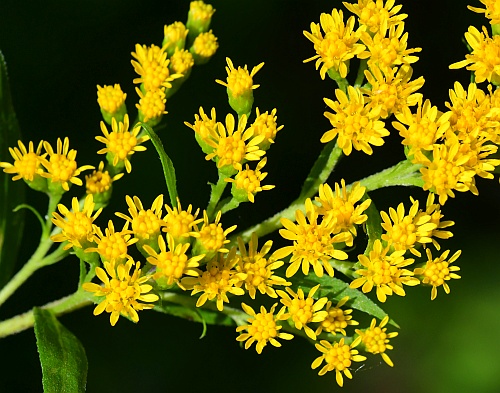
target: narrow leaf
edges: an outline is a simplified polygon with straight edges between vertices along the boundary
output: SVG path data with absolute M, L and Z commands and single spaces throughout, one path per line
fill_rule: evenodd
M 23 181 L 12 181 L 11 176 L 5 173 L 0 168 L 0 289 L 10 279 L 17 259 L 19 247 L 21 242 L 24 224 L 24 212 L 12 212 L 16 206 L 24 201 L 26 186 Z M 11 156 L 9 152 L 8 148 L 17 146 L 17 141 L 21 139 L 20 129 L 13 106 L 10 90 L 6 65 L 4 57 L 0 50 L 0 161 L 8 161 Z
M 182 305 L 166 302 L 164 302 L 160 305 L 155 306 L 154 310 L 167 314 L 183 318 L 192 321 L 210 325 L 215 325 L 234 326 L 235 322 L 230 317 L 219 312 L 202 308 L 193 309 Z
M 170 199 L 171 204 L 172 208 L 177 206 L 177 199 L 176 178 L 175 171 L 173 163 L 165 151 L 162 143 L 160 139 L 154 131 L 149 125 L 145 123 L 141 123 L 142 128 L 144 129 L 151 139 L 152 142 L 159 155 L 163 170 Z
M 43 388 L 45 393 L 74 393 L 85 392 L 88 366 L 85 351 L 82 345 L 78 339 L 58 321 L 50 311 L 39 308 L 34 308 L 34 328 L 39 355 L 42 368 L 42 376 Z
M 381 225 L 382 223 L 381 217 L 379 212 L 375 205 L 373 199 L 370 205 L 366 210 L 364 214 L 367 214 L 368 218 L 365 225 L 368 238 L 368 243 L 364 255 L 368 256 L 370 251 L 373 249 L 373 245 L 376 240 L 381 240 L 382 230 L 383 229 Z M 368 199 L 368 194 L 365 194 L 365 198 L 362 199 Z

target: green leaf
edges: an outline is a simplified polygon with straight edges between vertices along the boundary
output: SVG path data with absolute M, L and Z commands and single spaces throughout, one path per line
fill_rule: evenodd
M 163 302 L 161 305 L 157 305 L 154 309 L 163 313 L 183 318 L 188 320 L 205 324 L 213 325 L 234 326 L 235 322 L 228 316 L 217 311 L 204 308 L 198 308 L 194 309 L 186 306 L 167 302 Z
M 319 292 L 316 292 L 315 297 L 326 297 L 330 300 L 339 300 L 346 296 L 349 296 L 348 306 L 352 308 L 368 314 L 381 320 L 388 314 L 363 293 L 357 289 L 350 288 L 348 283 L 336 278 L 325 275 L 322 277 L 318 277 L 313 273 L 309 273 L 307 276 L 296 281 L 296 283 L 302 288 L 306 294 L 313 286 L 320 284 Z M 391 324 L 399 328 L 399 326 L 395 321 L 390 320 Z
M 381 217 L 379 212 L 375 205 L 373 199 L 370 205 L 366 210 L 364 214 L 367 214 L 368 218 L 365 225 L 368 238 L 368 243 L 364 255 L 368 256 L 370 251 L 373 249 L 373 245 L 376 240 L 381 240 L 382 230 L 383 229 L 381 225 L 382 223 Z M 367 192 L 362 200 L 369 199 Z
M 26 186 L 23 181 L 12 181 L 11 176 L 5 173 L 0 168 L 0 288 L 3 287 L 12 275 L 15 264 L 16 263 L 24 225 L 24 212 L 13 213 L 14 208 L 25 200 L 25 192 Z M 13 106 L 9 85 L 6 63 L 2 53 L 0 50 L 0 160 L 7 160 L 11 157 L 8 148 L 17 146 L 17 141 L 21 139 L 20 129 Z
M 335 140 L 326 144 L 322 151 L 316 160 L 302 187 L 300 195 L 298 199 L 302 199 L 313 196 L 318 189 L 320 184 L 324 183 L 326 181 L 333 170 L 342 153 L 342 149 L 338 148 Z
M 160 139 L 154 131 L 148 124 L 144 123 L 140 123 L 141 127 L 144 129 L 151 139 L 152 142 L 159 155 L 163 170 L 170 199 L 171 204 L 172 208 L 177 206 L 177 200 L 176 177 L 174 168 L 173 163 L 165 151 L 162 143 Z
M 44 392 L 48 393 L 65 392 L 72 393 L 85 392 L 88 366 L 85 351 L 82 345 L 78 339 L 58 321 L 50 311 L 39 308 L 34 308 L 34 328 L 41 365 L 43 377 L 42 379 Z

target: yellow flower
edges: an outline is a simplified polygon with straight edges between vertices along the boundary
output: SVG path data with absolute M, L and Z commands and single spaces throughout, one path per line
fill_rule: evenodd
M 404 21 L 397 25 L 393 25 L 387 28 L 383 28 L 372 37 L 368 32 L 361 32 L 361 40 L 367 48 L 367 52 L 363 55 L 369 57 L 368 64 L 371 69 L 378 65 L 380 69 L 385 70 L 392 67 L 404 64 L 411 64 L 418 61 L 418 57 L 411 54 L 422 51 L 418 48 L 407 49 L 408 33 L 404 33 Z
M 474 72 L 476 83 L 480 83 L 486 80 L 496 85 L 500 84 L 500 36 L 495 35 L 490 39 L 487 29 L 483 26 L 481 32 L 473 26 L 469 26 L 468 32 L 464 33 L 467 42 L 472 49 L 471 53 L 465 55 L 466 59 L 452 64 L 448 67 L 451 69 L 456 69 L 464 67 L 468 70 Z
M 455 224 L 453 221 L 441 221 L 442 216 L 439 203 L 434 204 L 435 194 L 431 192 L 428 196 L 426 204 L 426 208 L 425 212 L 418 212 L 417 217 L 423 214 L 430 216 L 431 218 L 429 222 L 437 226 L 431 232 L 429 236 L 432 240 L 433 244 L 438 251 L 440 250 L 440 246 L 435 238 L 443 239 L 447 239 L 453 236 L 452 232 L 443 230 L 442 229 L 452 226 Z M 412 201 L 413 203 L 413 198 L 410 198 Z M 424 243 L 424 247 L 427 245 Z
M 147 261 L 156 267 L 156 271 L 153 276 L 154 279 L 160 286 L 165 287 L 177 284 L 181 289 L 185 289 L 179 281 L 185 275 L 197 277 L 200 272 L 195 268 L 199 267 L 199 262 L 205 255 L 197 255 L 190 258 L 186 253 L 189 247 L 189 243 L 180 244 L 176 244 L 172 236 L 167 233 L 168 251 L 166 242 L 160 234 L 158 241 L 160 252 L 157 252 L 148 245 L 144 245 L 144 251 L 151 256 L 147 257 Z
M 381 236 L 382 240 L 386 241 L 390 247 L 398 251 L 400 250 L 404 251 L 408 250 L 414 255 L 420 257 L 421 253 L 415 249 L 419 244 L 432 243 L 431 237 L 433 230 L 437 228 L 436 223 L 432 222 L 431 215 L 425 212 L 419 211 L 419 201 L 411 198 L 412 204 L 407 216 L 405 213 L 404 204 L 400 203 L 395 211 L 394 207 L 389 208 L 389 214 L 383 211 L 380 213 L 383 221 L 382 228 L 387 232 Z
M 227 235 L 236 229 L 236 224 L 224 230 L 220 221 L 222 215 L 221 211 L 218 212 L 214 222 L 210 223 L 206 210 L 202 213 L 204 215 L 202 228 L 198 229 L 195 225 L 195 232 L 191 232 L 189 235 L 196 238 L 196 243 L 195 245 L 197 254 L 207 254 L 207 258 L 212 258 L 217 253 L 226 253 L 230 251 L 225 247 L 225 245 L 230 242 L 227 238 Z
M 195 64 L 203 64 L 207 62 L 214 55 L 218 48 L 217 37 L 210 31 L 200 34 L 196 37 L 190 50 L 194 58 Z
M 259 252 L 257 251 L 258 247 L 258 240 L 257 236 L 254 232 L 248 244 L 248 252 L 241 238 L 238 238 L 239 253 L 241 257 L 236 268 L 238 271 L 246 274 L 246 279 L 239 284 L 245 284 L 245 288 L 252 299 L 255 299 L 255 295 L 257 290 L 262 294 L 266 294 L 274 299 L 278 296 L 272 286 L 275 285 L 291 285 L 284 279 L 274 274 L 273 270 L 277 269 L 285 264 L 281 261 L 277 261 L 272 258 L 265 258 L 274 243 L 270 240 L 266 242 Z
M 464 168 L 464 164 L 469 160 L 469 156 L 459 155 L 460 144 L 457 138 L 453 139 L 447 138 L 445 144 L 434 144 L 432 154 L 432 161 L 422 154 L 416 154 L 416 161 L 424 166 L 420 169 L 424 183 L 423 189 L 432 191 L 439 195 L 439 204 L 444 205 L 447 199 L 455 196 L 453 189 L 462 192 L 471 190 L 477 192 L 473 183 L 475 171 Z
M 381 106 L 381 118 L 386 119 L 392 114 L 397 114 L 409 107 L 421 102 L 422 98 L 422 93 L 414 93 L 423 86 L 425 78 L 421 77 L 410 82 L 413 71 L 411 66 L 407 65 L 402 65 L 401 67 L 387 68 L 382 71 L 377 67 L 373 67 L 369 70 L 365 70 L 365 75 L 369 84 L 371 85 L 371 89 L 361 89 L 365 93 L 369 101 L 371 106 L 376 107 Z
M 141 244 L 147 241 L 150 246 L 151 246 L 150 242 L 155 243 L 162 227 L 166 225 L 162 218 L 163 195 L 161 193 L 153 202 L 151 209 L 144 209 L 143 204 L 137 196 L 131 197 L 127 195 L 126 200 L 130 217 L 120 212 L 115 213 L 117 216 L 131 223 L 133 233 L 136 238 L 138 238 Z
M 485 5 L 485 8 L 481 8 L 469 6 L 467 8 L 475 12 L 480 13 L 484 13 L 486 18 L 490 19 L 490 24 L 494 25 L 496 24 L 500 24 L 500 4 L 495 0 L 478 0 Z
M 260 313 L 256 313 L 252 308 L 244 303 L 242 303 L 242 308 L 250 317 L 248 319 L 249 325 L 243 325 L 236 328 L 236 332 L 241 332 L 246 330 L 246 333 L 241 333 L 236 340 L 240 342 L 246 341 L 245 344 L 245 349 L 247 349 L 256 341 L 256 349 L 257 353 L 261 354 L 263 349 L 267 344 L 268 342 L 275 347 L 281 347 L 281 343 L 277 342 L 277 338 L 287 340 L 291 340 L 294 336 L 288 333 L 279 332 L 282 327 L 277 321 L 282 321 L 287 319 L 283 317 L 285 307 L 281 308 L 277 315 L 274 315 L 274 311 L 278 304 L 276 302 L 272 307 L 268 313 L 264 306 L 261 306 Z
M 167 214 L 164 218 L 165 225 L 162 230 L 172 236 L 176 243 L 184 243 L 188 242 L 191 233 L 193 229 L 198 223 L 203 222 L 203 218 L 196 219 L 199 213 L 199 208 L 192 214 L 192 204 L 188 206 L 187 210 L 183 210 L 179 199 L 177 197 L 177 207 L 173 208 L 165 204 Z
M 315 301 L 313 297 L 316 291 L 320 288 L 319 284 L 309 290 L 307 298 L 305 298 L 304 292 L 300 287 L 296 294 L 291 288 L 287 287 L 286 292 L 278 289 L 277 293 L 281 298 L 281 303 L 287 307 L 287 313 L 283 315 L 283 318 L 291 318 L 294 324 L 295 328 L 299 330 L 303 329 L 307 336 L 313 340 L 316 340 L 316 334 L 307 324 L 312 323 L 321 322 L 327 317 L 328 313 L 325 310 L 321 311 L 327 302 L 327 298 L 323 297 Z
M 306 62 L 316 60 L 315 66 L 318 70 L 321 64 L 320 75 L 323 80 L 326 74 L 330 69 L 344 79 L 347 75 L 350 59 L 356 57 L 367 58 L 361 55 L 365 49 L 364 45 L 358 42 L 360 38 L 360 33 L 364 28 L 363 26 L 354 31 L 355 19 L 352 15 L 344 25 L 343 14 L 341 10 L 333 9 L 331 15 L 324 13 L 320 14 L 320 24 L 311 23 L 311 32 L 303 31 L 304 36 L 313 43 L 316 55 L 303 61 Z M 321 27 L 326 35 L 322 34 Z
M 170 61 L 167 58 L 167 54 L 164 49 L 154 45 L 149 46 L 136 44 L 135 48 L 136 52 L 132 52 L 132 56 L 138 61 L 132 60 L 131 62 L 135 71 L 140 77 L 133 80 L 133 83 L 143 83 L 145 91 L 152 90 L 157 90 L 163 87 L 167 88 L 171 88 L 172 86 L 170 82 L 177 78 L 182 77 L 182 75 L 174 74 L 171 75 L 168 66 Z
M 117 117 L 118 122 L 119 121 L 123 120 L 123 117 L 126 112 L 125 101 L 127 95 L 122 91 L 119 84 L 115 84 L 114 86 L 108 85 L 104 85 L 104 87 L 97 85 L 97 101 L 105 119 L 109 125 L 111 121 L 108 116 Z
M 308 275 L 311 264 L 315 274 L 319 277 L 323 277 L 323 268 L 330 276 L 334 276 L 334 271 L 329 262 L 332 258 L 343 260 L 347 259 L 348 255 L 344 251 L 335 249 L 334 243 L 342 243 L 348 241 L 351 237 L 346 233 L 333 234 L 332 231 L 335 227 L 336 221 L 330 216 L 325 218 L 318 224 L 318 213 L 315 207 L 309 198 L 305 202 L 306 215 L 300 210 L 296 210 L 295 216 L 297 224 L 286 218 L 281 218 L 281 223 L 285 229 L 281 229 L 279 232 L 282 237 L 293 242 L 293 246 L 286 246 L 273 252 L 273 258 L 278 259 L 282 259 L 291 254 L 290 265 L 286 271 L 286 277 L 290 277 L 294 275 L 302 265 L 302 271 L 304 275 Z
M 236 98 L 240 96 L 250 94 L 252 90 L 257 88 L 261 85 L 253 85 L 253 78 L 258 71 L 264 66 L 263 62 L 252 68 L 251 72 L 248 71 L 247 66 L 235 68 L 230 58 L 226 57 L 227 66 L 226 67 L 226 71 L 228 75 L 227 82 L 222 81 L 217 79 L 216 82 L 226 87 L 230 91 L 232 96 Z
M 162 43 L 162 47 L 164 47 L 166 52 L 167 52 L 168 56 L 172 56 L 177 49 L 181 50 L 184 49 L 185 42 L 188 32 L 185 26 L 182 22 L 177 21 L 169 25 L 164 25 L 164 39 Z
M 212 16 L 216 11 L 211 4 L 206 4 L 202 1 L 190 1 L 190 9 L 188 13 L 188 19 L 186 24 L 189 30 L 189 36 L 193 37 L 203 32 L 207 31 L 210 25 Z
M 370 156 L 373 152 L 371 145 L 380 146 L 384 144 L 384 140 L 382 138 L 389 135 L 389 131 L 385 127 L 384 122 L 380 121 L 381 107 L 374 108 L 367 104 L 363 95 L 359 88 L 348 86 L 348 95 L 338 88 L 335 92 L 338 101 L 333 101 L 327 98 L 324 98 L 325 103 L 336 113 L 326 112 L 323 113 L 329 120 L 334 129 L 325 132 L 321 139 L 321 143 L 326 143 L 332 140 L 338 135 L 337 143 L 346 155 L 350 155 L 353 147 L 359 151 L 361 150 Z
M 341 307 L 345 305 L 349 298 L 347 295 L 337 302 L 337 303 L 334 307 L 331 301 L 328 301 L 326 305 L 325 310 L 328 314 L 326 318 L 320 323 L 315 333 L 317 336 L 323 332 L 323 331 L 334 334 L 338 332 L 345 336 L 347 336 L 345 329 L 348 325 L 358 325 L 359 323 L 353 320 L 351 314 L 353 309 L 349 309 L 343 310 Z
M 77 168 L 76 158 L 77 152 L 75 149 L 69 150 L 69 139 L 66 137 L 63 142 L 59 137 L 57 141 L 57 148 L 56 152 L 48 142 L 43 142 L 44 147 L 50 157 L 48 161 L 44 156 L 42 159 L 42 164 L 45 168 L 47 172 L 41 172 L 40 175 L 46 178 L 50 179 L 49 189 L 54 182 L 56 187 L 61 187 L 65 191 L 69 191 L 69 183 L 75 184 L 80 186 L 83 184 L 82 180 L 77 177 L 82 171 L 95 168 L 93 166 L 87 165 Z
M 395 114 L 397 121 L 392 122 L 393 126 L 404 139 L 401 144 L 410 147 L 409 155 L 413 155 L 418 151 L 423 150 L 432 151 L 436 142 L 442 138 L 450 127 L 450 120 L 451 112 L 442 113 L 438 111 L 437 106 L 431 106 L 430 100 L 425 100 L 424 104 L 419 103 L 416 113 L 412 114 L 409 108 L 403 108 L 402 112 Z
M 454 272 L 461 270 L 456 266 L 450 266 L 461 254 L 461 250 L 457 251 L 447 262 L 446 259 L 449 254 L 449 250 L 445 251 L 439 258 L 433 258 L 430 249 L 426 249 L 428 260 L 425 266 L 421 268 L 416 268 L 414 271 L 415 275 L 422 276 L 422 284 L 432 285 L 431 296 L 431 300 L 434 300 L 437 296 L 437 287 L 442 286 L 446 294 L 450 294 L 450 289 L 446 281 L 453 279 L 460 279 L 461 277 Z
M 85 249 L 90 246 L 95 236 L 95 226 L 93 223 L 102 211 L 102 207 L 92 216 L 95 206 L 92 194 L 88 194 L 85 199 L 81 211 L 78 198 L 74 197 L 72 200 L 72 212 L 62 204 L 58 204 L 58 209 L 61 214 L 54 212 L 52 213 L 53 217 L 51 220 L 57 227 L 61 228 L 61 233 L 51 236 L 51 240 L 55 242 L 63 242 L 67 240 L 68 244 L 64 246 L 65 251 L 73 247 Z
M 405 296 L 405 292 L 403 288 L 403 284 L 411 286 L 419 285 L 420 281 L 413 277 L 413 272 L 403 268 L 412 264 L 414 259 L 404 259 L 405 250 L 395 251 L 388 255 L 390 247 L 383 247 L 381 241 L 377 239 L 374 243 L 373 250 L 369 252 L 369 257 L 361 254 L 358 257 L 359 262 L 367 269 L 356 270 L 356 274 L 362 276 L 352 281 L 350 285 L 351 288 L 358 288 L 362 286 L 363 293 L 369 293 L 375 285 L 378 300 L 382 303 L 386 301 L 386 297 L 394 293 L 400 296 Z
M 264 135 L 264 140 L 261 142 L 260 147 L 263 150 L 267 150 L 274 141 L 276 137 L 277 132 L 281 130 L 284 126 L 282 125 L 278 127 L 277 124 L 276 108 L 273 109 L 269 115 L 268 111 L 260 114 L 259 108 L 256 108 L 256 118 L 250 127 L 252 130 L 255 136 Z
M 403 5 L 398 5 L 394 6 L 396 0 L 388 0 L 384 6 L 383 0 L 358 0 L 358 4 L 343 2 L 344 6 L 353 13 L 358 16 L 358 20 L 361 25 L 365 25 L 371 33 L 376 33 L 389 27 L 398 24 L 407 17 L 407 14 L 396 15 L 401 9 Z
M 336 374 L 336 380 L 339 386 L 343 386 L 343 373 L 347 378 L 352 379 L 352 375 L 349 369 L 353 361 L 359 362 L 366 360 L 366 356 L 359 355 L 359 351 L 352 348 L 356 347 L 361 341 L 359 337 L 349 345 L 345 344 L 343 337 L 339 342 L 335 342 L 333 345 L 329 342 L 325 340 L 321 340 L 320 343 L 315 344 L 315 346 L 322 354 L 321 356 L 315 359 L 311 366 L 312 369 L 319 368 L 324 360 L 326 364 L 321 369 L 318 374 L 321 376 L 325 374 L 329 371 L 335 370 Z
M 361 338 L 364 345 L 367 351 L 374 354 L 378 354 L 380 353 L 383 359 L 389 366 L 393 367 L 393 362 L 387 354 L 386 350 L 392 350 L 393 346 L 389 344 L 390 339 L 397 336 L 398 332 L 387 333 L 387 328 L 385 327 L 389 320 L 389 316 L 386 315 L 382 320 L 378 326 L 376 326 L 376 319 L 373 318 L 369 328 L 364 331 L 357 329 L 356 332 Z
M 97 306 L 94 310 L 94 315 L 98 315 L 105 311 L 110 314 L 110 322 L 113 327 L 116 323 L 121 315 L 137 323 L 139 319 L 137 312 L 144 309 L 150 309 L 155 306 L 149 303 L 155 302 L 160 298 L 154 294 L 148 294 L 152 289 L 151 285 L 144 283 L 149 280 L 150 276 L 146 275 L 142 276 L 139 262 L 129 259 L 127 263 L 118 265 L 115 270 L 115 265 L 109 262 L 104 262 L 105 270 L 100 267 L 96 267 L 96 276 L 104 283 L 104 287 L 93 283 L 83 283 L 82 288 L 89 292 L 93 292 L 95 297 L 105 297 Z M 134 266 L 135 268 L 131 276 L 130 269 Z
M 205 271 L 200 271 L 200 276 L 195 278 L 193 277 L 186 277 L 182 279 L 181 284 L 188 290 L 192 290 L 191 296 L 203 291 L 197 302 L 195 307 L 200 307 L 204 305 L 207 300 L 212 300 L 216 299 L 216 306 L 219 311 L 223 310 L 223 303 L 229 303 L 228 293 L 235 295 L 243 295 L 244 291 L 241 287 L 237 286 L 239 282 L 246 279 L 245 273 L 238 273 L 234 268 L 240 258 L 236 253 L 236 249 L 234 246 L 228 254 L 219 254 L 207 263 Z
M 94 170 L 92 174 L 85 176 L 86 182 L 86 190 L 87 194 L 95 194 L 104 193 L 110 191 L 112 187 L 113 182 L 122 178 L 124 174 L 120 173 L 112 177 L 107 170 L 104 170 L 104 162 L 100 161 L 98 168 L 98 171 Z
M 264 136 L 254 136 L 250 128 L 245 130 L 247 122 L 247 118 L 244 114 L 239 120 L 235 131 L 235 120 L 232 114 L 227 114 L 225 121 L 226 127 L 221 123 L 217 123 L 213 129 L 209 129 L 210 133 L 210 137 L 204 141 L 215 150 L 204 158 L 208 161 L 215 158 L 218 169 L 227 166 L 232 166 L 236 172 L 242 169 L 242 165 L 245 160 L 254 161 L 258 160 L 266 153 L 262 150 L 260 150 L 258 145 L 263 141 Z
M 326 216 L 332 216 L 335 222 L 335 232 L 341 231 L 349 235 L 349 239 L 345 241 L 348 246 L 353 246 L 353 236 L 357 235 L 356 225 L 360 225 L 366 221 L 368 217 L 363 212 L 371 205 L 371 200 L 364 200 L 360 205 L 355 206 L 363 197 L 367 187 L 362 187 L 359 182 L 354 183 L 350 191 L 346 190 L 345 180 L 341 179 L 341 185 L 335 182 L 335 194 L 328 184 L 321 184 L 319 187 L 319 196 L 314 199 L 321 205 L 317 208 L 318 214 Z
M 163 115 L 168 113 L 165 109 L 166 99 L 164 89 L 149 90 L 144 94 L 140 89 L 136 87 L 136 91 L 140 98 L 139 103 L 135 105 L 139 111 L 139 121 L 144 122 L 151 122 L 153 126 L 159 123 Z
M 170 67 L 172 71 L 176 74 L 180 74 L 185 77 L 189 74 L 191 70 L 194 65 L 194 60 L 192 54 L 188 51 L 184 49 L 176 49 L 170 59 Z
M 265 190 L 270 190 L 274 188 L 274 185 L 267 185 L 261 186 L 261 182 L 266 178 L 268 173 L 261 172 L 262 168 L 266 165 L 267 161 L 265 156 L 257 165 L 255 170 L 248 169 L 250 165 L 246 164 L 246 169 L 242 169 L 236 174 L 235 179 L 227 178 L 224 181 L 233 183 L 232 194 L 236 199 L 243 201 L 248 201 L 254 203 L 256 194 Z
M 108 162 L 111 162 L 113 166 L 125 166 L 126 172 L 131 173 L 131 164 L 129 158 L 136 152 L 141 151 L 145 151 L 146 147 L 139 145 L 149 139 L 149 136 L 137 137 L 141 129 L 141 126 L 136 126 L 132 131 L 128 131 L 129 125 L 129 116 L 126 114 L 123 122 L 118 123 L 113 117 L 112 122 L 112 133 L 108 132 L 107 128 L 104 122 L 101 121 L 100 126 L 104 136 L 96 136 L 95 139 L 105 144 L 106 147 L 98 151 L 98 154 L 104 154 L 109 153 Z
M 128 253 L 128 246 L 136 243 L 138 239 L 135 238 L 131 239 L 131 235 L 132 231 L 128 230 L 129 221 L 128 223 L 127 221 L 121 231 L 116 232 L 113 223 L 110 219 L 108 223 L 108 228 L 106 228 L 104 235 L 99 227 L 95 226 L 95 235 L 93 240 L 97 245 L 97 247 L 90 247 L 85 250 L 87 252 L 97 252 L 103 261 L 109 262 L 116 266 L 123 263 L 132 257 Z
M 7 162 L 0 162 L 0 167 L 2 167 L 4 172 L 10 174 L 14 174 L 12 180 L 24 179 L 26 181 L 32 182 L 39 178 L 43 172 L 42 161 L 46 154 L 47 153 L 41 154 L 41 150 L 44 142 L 40 141 L 36 150 L 34 149 L 34 145 L 32 141 L 29 142 L 28 149 L 19 139 L 18 144 L 19 148 L 16 147 L 8 149 L 14 161 L 13 165 Z

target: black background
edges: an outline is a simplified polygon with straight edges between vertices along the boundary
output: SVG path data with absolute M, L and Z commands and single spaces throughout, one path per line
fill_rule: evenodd
M 184 120 L 192 123 L 199 107 L 216 109 L 220 120 L 230 111 L 225 90 L 213 80 L 226 78 L 225 57 L 230 57 L 236 66 L 247 64 L 250 69 L 264 60 L 265 66 L 253 80 L 262 86 L 255 91 L 255 104 L 263 111 L 278 108 L 278 122 L 285 125 L 268 155 L 267 184 L 275 184 L 277 189 L 257 195 L 256 204 L 246 205 L 222 218 L 224 226 L 255 224 L 288 205 L 296 196 L 321 147 L 320 136 L 331 127 L 323 115 L 325 108 L 322 97 L 332 98 L 335 86 L 331 80 L 322 81 L 312 63 L 301 62 L 314 54 L 312 44 L 302 35 L 311 22 L 318 22 L 320 13 L 343 7 L 339 1 L 213 1 L 216 12 L 211 26 L 221 46 L 209 64 L 195 68 L 188 82 L 167 104 L 167 127 L 160 136 L 176 168 L 182 201 L 203 209 L 210 193 L 206 182 L 217 180 L 213 163 L 207 163 Z M 132 81 L 135 76 L 130 62 L 134 44 L 161 44 L 164 26 L 177 20 L 186 21 L 189 1 L 51 1 L 37 2 L 2 0 L 0 4 L 0 47 L 7 60 L 14 103 L 25 142 L 46 140 L 54 144 L 58 137 L 70 136 L 70 147 L 78 149 L 77 163 L 97 165 L 102 156 L 97 157 L 100 114 L 96 100 L 96 85 L 120 83 L 127 95 L 128 112 L 135 114 L 136 95 Z M 463 249 L 463 257 L 456 263 L 462 267 L 462 280 L 452 282 L 449 297 L 441 291 L 433 303 L 428 288 L 409 289 L 406 298 L 390 298 L 385 307 L 402 328 L 391 355 L 395 365 L 394 371 L 374 357 L 345 384 L 344 391 L 401 392 L 493 392 L 500 389 L 500 383 L 495 366 L 500 346 L 495 338 L 500 328 L 497 306 L 499 295 L 498 277 L 499 227 L 498 181 L 478 180 L 479 198 L 467 193 L 447 202 L 443 209 L 446 219 L 455 219 L 454 236 L 442 248 Z M 320 378 L 309 366 L 319 353 L 301 338 L 288 342 L 280 349 L 266 347 L 262 355 L 240 349 L 232 328 L 209 327 L 207 338 L 199 340 L 201 325 L 148 311 L 141 313 L 137 326 L 123 319 L 113 328 L 106 316 L 93 317 L 90 307 L 59 318 L 84 343 L 89 361 L 88 392 L 187 391 L 233 391 L 238 392 L 331 391 L 337 388 L 333 373 Z M 466 51 L 461 39 L 468 26 L 486 24 L 485 18 L 466 9 L 467 1 L 426 0 L 403 3 L 410 47 L 423 47 L 413 71 L 416 78 L 422 74 L 426 81 L 421 92 L 442 110 L 455 80 L 467 84 L 467 70 L 449 70 L 447 65 L 463 59 Z M 41 374 L 33 330 L 0 340 L 0 392 L 41 392 Z M 73 292 L 79 270 L 76 259 L 70 259 L 37 272 L 0 310 L 0 320 Z M 103 227 L 114 211 L 126 212 L 125 195 L 138 195 L 146 206 L 160 193 L 166 193 L 161 168 L 151 144 L 147 153 L 134 155 L 132 173 L 116 183 L 111 206 L 98 221 Z M 372 158 L 357 152 L 342 160 L 329 182 L 354 181 L 396 163 L 402 158 L 401 139 L 394 130 L 383 147 L 375 148 Z M 380 210 L 408 201 L 409 194 L 425 201 L 425 193 L 414 189 L 393 188 L 376 191 L 372 196 Z M 28 216 L 25 240 L 20 261 L 25 261 L 36 246 L 39 228 L 35 219 Z M 29 191 L 28 202 L 42 211 L 46 210 L 46 197 Z M 72 187 L 72 196 L 81 190 Z

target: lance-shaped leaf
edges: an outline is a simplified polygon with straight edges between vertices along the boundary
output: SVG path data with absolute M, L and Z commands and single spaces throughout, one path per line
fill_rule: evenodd
M 42 368 L 42 379 L 44 392 L 48 393 L 67 392 L 77 393 L 81 392 L 85 392 L 88 366 L 85 351 L 82 345 L 78 339 L 58 321 L 50 311 L 39 308 L 34 308 L 34 328 L 39 355 Z
M 366 231 L 368 236 L 368 243 L 364 255 L 368 256 L 370 251 L 373 249 L 373 245 L 376 240 L 381 240 L 382 230 L 383 229 L 381 225 L 382 223 L 380 214 L 378 210 L 375 205 L 373 199 L 370 205 L 364 213 L 367 214 L 368 218 L 365 224 Z M 367 193 L 362 200 L 369 198 Z
M 17 257 L 23 230 L 24 216 L 24 211 L 13 212 L 14 208 L 18 205 L 24 202 L 26 185 L 21 181 L 13 182 L 10 176 L 0 170 L 0 289 L 8 281 L 12 274 Z M 0 161 L 6 161 L 11 157 L 8 148 L 17 146 L 17 141 L 21 139 L 20 130 L 12 102 L 5 59 L 0 50 Z

